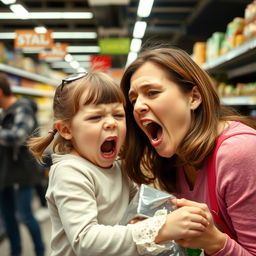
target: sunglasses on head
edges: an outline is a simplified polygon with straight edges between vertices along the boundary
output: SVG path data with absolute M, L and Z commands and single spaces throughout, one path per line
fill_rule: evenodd
M 68 84 L 69 83 L 79 79 L 86 76 L 89 73 L 85 71 L 86 72 L 81 72 L 73 74 L 63 79 L 61 85 L 61 92 L 63 89 L 64 85 Z

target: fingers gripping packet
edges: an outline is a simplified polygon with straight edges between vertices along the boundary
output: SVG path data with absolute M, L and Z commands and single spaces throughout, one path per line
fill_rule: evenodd
M 134 197 L 131 201 L 125 214 L 120 222 L 121 225 L 125 225 L 129 223 L 132 219 L 139 218 L 144 218 L 153 217 L 157 211 L 165 209 L 169 213 L 176 209 L 176 197 L 170 194 L 161 191 L 149 186 L 142 184 L 140 188 Z M 157 256 L 185 256 L 187 255 L 184 248 L 182 248 L 174 242 L 171 248 L 161 253 L 157 254 Z

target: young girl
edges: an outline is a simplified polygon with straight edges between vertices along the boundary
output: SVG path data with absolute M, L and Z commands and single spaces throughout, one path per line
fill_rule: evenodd
M 46 196 L 50 213 L 52 225 L 51 255 L 82 255 L 95 256 L 99 255 L 134 256 L 147 253 L 155 254 L 169 248 L 172 242 L 162 242 L 175 239 L 194 237 L 202 233 L 208 224 L 207 217 L 203 212 L 205 206 L 200 204 L 193 207 L 184 207 L 171 213 L 153 217 L 143 221 L 125 226 L 118 225 L 127 208 L 129 202 L 137 190 L 137 186 L 132 183 L 120 169 L 120 163 L 116 159 L 125 139 L 126 131 L 125 113 L 123 105 L 125 101 L 121 90 L 109 76 L 100 72 L 77 73 L 63 80 L 61 85 L 56 90 L 53 107 L 54 115 L 54 122 L 53 129 L 49 131 L 48 136 L 31 139 L 29 146 L 38 161 L 42 161 L 43 152 L 54 138 L 53 153 L 52 157 L 53 161 L 49 176 L 49 184 Z

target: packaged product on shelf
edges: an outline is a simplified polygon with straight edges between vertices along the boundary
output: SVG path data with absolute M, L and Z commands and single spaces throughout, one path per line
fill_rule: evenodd
M 193 57 L 194 61 L 198 64 L 202 64 L 206 62 L 206 43 L 204 42 L 196 42 L 193 47 Z
M 0 42 L 0 63 L 7 63 L 8 56 L 7 55 L 7 50 L 3 42 Z
M 235 45 L 236 39 L 235 41 L 236 36 L 240 34 L 241 35 L 243 34 L 244 24 L 245 26 L 244 19 L 245 18 L 240 17 L 236 17 L 229 23 L 228 23 L 225 35 L 225 39 L 227 42 L 227 46 L 228 50 L 232 50 L 231 49 L 236 47 L 236 43 Z
M 207 41 L 207 60 L 208 61 L 212 59 L 217 57 L 217 56 L 221 55 L 221 48 L 224 38 L 224 33 L 222 32 L 214 32 L 210 38 Z

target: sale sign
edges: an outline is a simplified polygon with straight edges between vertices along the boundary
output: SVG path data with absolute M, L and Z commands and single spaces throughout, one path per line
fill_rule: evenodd
M 35 50 L 50 49 L 54 46 L 54 41 L 52 37 L 52 31 L 49 31 L 49 30 L 45 33 L 37 33 L 33 30 L 16 30 L 15 32 L 16 34 L 14 42 L 14 48 L 17 50 Z
M 68 52 L 67 48 L 68 46 L 68 44 L 66 43 L 57 43 L 55 44 L 54 44 L 53 48 L 49 50 L 43 50 L 39 52 L 38 56 L 40 60 L 52 61 L 59 60 L 63 60 L 65 56 Z

